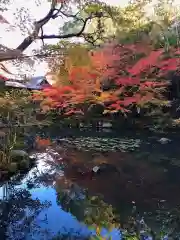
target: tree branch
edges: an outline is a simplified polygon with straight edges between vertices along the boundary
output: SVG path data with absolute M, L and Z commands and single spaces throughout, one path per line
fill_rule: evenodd
M 23 57 L 22 52 L 30 46 L 35 40 L 56 39 L 65 39 L 75 37 L 83 37 L 83 33 L 85 29 L 86 25 L 88 21 L 94 18 L 98 18 L 102 17 L 102 13 L 99 12 L 91 14 L 86 18 L 85 19 L 78 17 L 78 12 L 75 14 L 67 14 L 62 11 L 63 5 L 64 7 L 64 3 L 63 1 L 58 9 L 57 10 L 55 3 L 55 2 L 57 2 L 52 0 L 51 8 L 44 18 L 43 18 L 38 21 L 34 22 L 34 29 L 32 33 L 24 39 L 21 43 L 16 49 L 7 51 L 0 51 L 0 62 L 10 60 L 17 59 Z M 83 24 L 81 30 L 78 32 L 59 35 L 52 34 L 50 35 L 44 35 L 42 30 L 41 35 L 40 37 L 39 35 L 40 31 L 46 23 L 48 23 L 50 19 L 54 19 L 61 16 L 66 16 L 64 17 L 74 18 L 74 19 L 82 22 Z
M 41 27 L 41 36 L 45 35 L 44 34 L 43 27 Z M 42 45 L 45 46 L 44 39 L 42 39 Z
M 44 35 L 39 37 L 39 39 L 63 39 L 75 37 L 79 37 L 83 35 L 82 34 L 84 31 L 87 23 L 91 18 L 92 20 L 92 16 L 90 16 L 85 19 L 86 20 L 81 19 L 79 20 L 83 21 L 83 25 L 80 31 L 76 33 L 72 33 L 59 35 L 53 35 L 55 34 L 49 35 Z
M 34 23 L 34 30 L 30 36 L 26 37 L 22 43 L 17 47 L 17 49 L 23 52 L 24 50 L 32 44 L 37 37 L 41 28 L 50 20 L 53 15 L 55 8 L 53 8 L 51 7 L 50 11 L 48 13 L 45 17 Z
M 0 62 L 10 60 L 16 59 L 22 56 L 22 52 L 30 46 L 34 41 L 34 40 L 38 38 L 38 35 L 43 26 L 54 16 L 54 11 L 56 10 L 55 5 L 53 0 L 51 6 L 51 7 L 49 11 L 44 18 L 40 19 L 40 20 L 35 22 L 34 25 L 34 30 L 31 35 L 25 38 L 22 42 L 16 49 L 7 51 L 0 51 Z M 60 9 L 58 10 L 61 10 L 63 3 L 62 2 Z

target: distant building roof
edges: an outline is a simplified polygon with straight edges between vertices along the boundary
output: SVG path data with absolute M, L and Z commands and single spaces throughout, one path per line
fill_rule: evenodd
M 18 81 L 6 81 L 5 84 L 7 86 L 22 88 L 24 88 L 34 90 L 41 90 L 43 87 L 44 86 L 50 85 L 45 76 L 38 76 L 36 77 L 32 77 L 28 82 L 24 83 L 22 83 Z
M 5 86 L 8 86 L 22 88 L 26 88 L 26 85 L 19 82 L 11 81 L 6 81 L 5 84 Z
M 26 83 L 26 87 L 32 89 L 41 89 L 41 86 L 44 79 L 45 81 L 45 77 L 43 76 L 39 76 L 31 78 L 31 80 L 30 81 Z

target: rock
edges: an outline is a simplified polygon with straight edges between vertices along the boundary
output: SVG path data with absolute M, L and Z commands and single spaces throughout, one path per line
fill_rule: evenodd
M 14 162 L 10 163 L 9 167 L 8 168 L 8 169 L 11 173 L 15 173 L 18 169 L 17 163 Z
M 92 171 L 93 169 L 93 172 L 97 173 L 100 168 L 99 166 L 94 166 L 96 167 L 93 167 Z
M 32 156 L 29 156 L 29 158 L 31 162 L 35 162 L 36 161 L 36 157 Z
M 104 122 L 103 124 L 103 128 L 111 128 L 112 126 L 112 124 L 108 122 Z
M 119 173 L 119 171 L 116 167 L 116 166 L 110 164 L 104 163 L 103 163 L 98 166 L 93 167 L 92 171 L 95 173 L 101 174 L 100 173 L 110 174 Z
M 12 150 L 10 153 L 12 163 L 13 162 L 21 162 L 23 160 L 28 160 L 29 158 L 29 156 L 27 152 L 23 150 Z
M 26 151 L 22 150 L 12 150 L 11 152 L 11 156 L 15 156 L 16 158 L 16 156 L 23 157 L 28 157 L 28 153 Z
M 30 162 L 27 160 L 22 160 L 20 163 L 20 168 L 23 169 L 28 169 L 30 166 Z
M 162 138 L 157 141 L 160 142 L 162 144 L 166 144 L 170 142 L 171 142 L 171 140 L 167 138 Z

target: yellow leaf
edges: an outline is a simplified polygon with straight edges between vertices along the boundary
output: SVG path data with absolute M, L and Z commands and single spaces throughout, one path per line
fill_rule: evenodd
M 69 59 L 70 62 L 67 64 L 74 66 L 85 66 L 90 64 L 90 59 L 89 57 L 88 50 L 84 47 L 76 45 L 77 46 L 74 46 L 68 49 L 68 53 Z
M 102 92 L 99 98 L 100 101 L 104 101 L 108 99 L 109 99 L 109 98 L 111 94 L 110 93 Z
M 96 228 L 96 232 L 99 236 L 100 235 L 100 231 L 101 232 L 99 227 Z

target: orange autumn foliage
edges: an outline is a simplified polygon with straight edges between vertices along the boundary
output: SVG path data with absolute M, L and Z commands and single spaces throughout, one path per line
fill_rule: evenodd
M 78 114 L 84 114 L 84 104 L 100 104 L 104 105 L 105 112 L 112 112 L 117 111 L 126 112 L 130 111 L 133 105 L 144 105 L 150 103 L 159 103 L 163 101 L 163 97 L 162 92 L 169 83 L 164 79 L 169 70 L 177 70 L 179 66 L 178 52 L 177 49 L 171 49 L 170 55 L 166 56 L 163 49 L 152 50 L 152 46 L 147 46 L 145 51 L 140 45 L 123 45 L 113 43 L 107 44 L 99 49 L 89 53 L 90 64 L 77 66 L 69 63 L 67 70 L 68 85 L 62 85 L 44 89 L 43 91 L 35 94 L 33 99 L 37 99 L 41 94 L 42 100 L 42 105 L 47 105 L 51 108 L 58 108 L 62 109 L 65 115 Z M 108 86 L 106 90 L 103 89 L 103 85 L 108 81 Z

